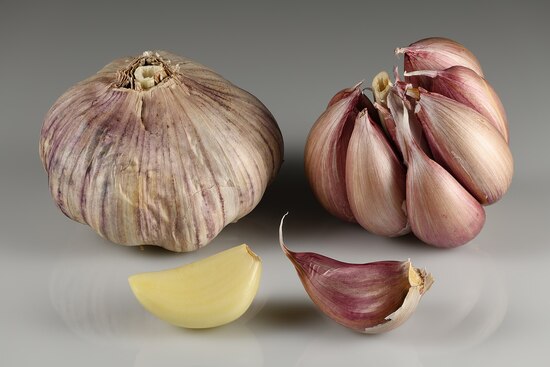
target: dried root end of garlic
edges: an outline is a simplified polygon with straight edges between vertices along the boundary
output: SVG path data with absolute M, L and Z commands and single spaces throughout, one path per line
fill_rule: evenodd
M 276 121 L 264 105 L 249 93 L 229 82 L 213 71 L 191 60 L 164 51 L 146 52 L 137 57 L 115 60 L 94 75 L 71 88 L 58 99 L 47 114 L 40 137 L 40 156 L 47 172 L 51 193 L 58 207 L 71 219 L 89 225 L 102 236 L 116 243 L 127 245 L 157 245 L 176 252 L 192 251 L 207 244 L 228 224 L 236 221 L 250 212 L 259 202 L 267 186 L 277 174 L 283 159 L 283 140 Z

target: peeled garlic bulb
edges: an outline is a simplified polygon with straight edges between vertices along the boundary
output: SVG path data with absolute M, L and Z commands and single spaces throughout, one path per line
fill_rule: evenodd
M 148 52 L 133 58 L 115 60 L 96 74 L 71 88 L 57 100 L 46 116 L 40 139 L 40 156 L 47 172 L 51 193 L 58 207 L 71 219 L 89 225 L 102 236 L 116 243 L 127 245 L 152 244 L 174 251 L 191 251 L 207 244 L 229 223 L 236 221 L 250 212 L 259 202 L 267 186 L 277 173 L 282 162 L 283 146 L 282 136 L 275 120 L 265 106 L 252 95 L 232 84 L 208 68 L 188 59 L 161 51 L 157 53 Z
M 340 324 L 358 332 L 373 334 L 385 332 L 392 330 L 404 323 L 414 312 L 423 294 L 429 289 L 433 282 L 433 277 L 424 270 L 413 267 L 410 261 L 382 261 L 363 264 L 353 264 L 341 262 L 316 253 L 302 253 L 290 251 L 284 244 L 282 229 L 284 216 L 279 229 L 279 237 L 280 245 L 284 253 L 293 264 L 307 293 L 318 308 L 329 317 Z
M 465 244 L 480 232 L 485 221 L 485 212 L 482 206 L 499 200 L 508 190 L 513 174 L 513 160 L 508 143 L 508 129 L 505 111 L 495 91 L 484 78 L 479 61 L 467 48 L 457 42 L 444 38 L 433 37 L 421 40 L 395 52 L 404 54 L 406 82 L 402 81 L 395 66 L 393 83 L 387 72 L 380 72 L 374 77 L 371 87 L 375 101 L 373 111 L 368 101 L 358 103 L 363 92 L 356 86 L 340 92 L 333 97 L 327 109 L 312 128 L 306 147 L 306 172 L 312 188 L 322 205 L 332 214 L 350 221 L 355 221 L 372 233 L 387 236 L 397 236 L 410 230 L 421 240 L 431 245 L 441 247 L 453 247 Z
M 190 264 L 176 268 L 162 271 L 137 274 L 129 277 L 129 283 L 134 294 L 141 304 L 150 312 L 159 318 L 177 326 L 189 328 L 209 328 L 224 325 L 237 319 L 249 308 L 258 290 L 262 271 L 261 259 L 245 244 L 243 244 Z

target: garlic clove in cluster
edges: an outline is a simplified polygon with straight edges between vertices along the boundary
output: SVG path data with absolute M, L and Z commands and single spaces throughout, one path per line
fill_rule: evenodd
M 472 108 L 484 116 L 496 127 L 507 142 L 509 141 L 509 134 L 506 114 L 503 106 L 497 94 L 491 85 L 482 77 L 472 70 L 463 66 L 457 65 L 444 70 L 422 70 L 410 72 L 405 72 L 405 76 L 423 76 L 431 78 L 431 92 L 437 93 L 443 95 Z
M 59 98 L 47 114 L 40 137 L 40 156 L 47 172 L 51 193 L 58 207 L 71 219 L 89 225 L 102 236 L 116 243 L 127 245 L 149 244 L 180 252 L 194 250 L 208 243 L 228 224 L 236 221 L 250 212 L 259 202 L 267 186 L 274 178 L 282 164 L 283 150 L 282 135 L 272 115 L 258 99 L 223 78 L 213 71 L 189 59 L 160 51 L 150 52 L 131 58 L 115 60 L 93 76 L 74 86 Z
M 360 88 L 361 83 L 351 88 L 345 89 L 337 93 L 331 100 L 326 110 L 318 119 L 310 131 L 305 149 L 305 164 L 306 172 L 315 195 L 326 210 L 340 219 L 353 222 L 355 219 L 349 204 L 345 183 L 345 176 L 346 156 L 349 142 L 357 114 L 366 107 L 365 97 Z
M 284 216 L 279 229 L 279 237 L 280 245 L 284 253 L 293 264 L 306 291 L 317 307 L 329 317 L 343 326 L 362 333 L 375 334 L 389 331 L 401 325 L 412 316 L 421 298 L 433 283 L 433 276 L 424 270 L 413 267 L 410 261 L 381 261 L 363 264 L 352 264 L 343 262 L 315 253 L 290 251 L 284 244 L 282 230 Z
M 498 130 L 482 115 L 470 107 L 442 95 L 426 91 L 420 88 L 418 92 L 419 98 L 416 102 L 416 113 L 424 128 L 432 152 L 436 160 L 448 168 L 459 181 L 483 204 L 492 204 L 502 197 L 510 185 L 513 173 L 513 161 L 511 152 L 508 145 Z
M 384 236 L 399 236 L 409 232 L 407 217 L 403 209 L 403 203 L 405 199 L 405 170 L 379 127 L 369 116 L 367 110 L 363 110 L 356 118 L 355 126 L 348 147 L 346 161 L 345 179 L 348 197 L 351 209 L 357 222 L 364 228 L 373 233 Z
M 411 229 L 417 237 L 426 243 L 439 247 L 454 247 L 465 244 L 474 238 L 481 230 L 485 221 L 485 211 L 479 202 L 465 189 L 457 182 L 453 176 L 437 163 L 429 158 L 414 142 L 409 149 L 409 161 L 406 184 L 406 205 Z
M 438 37 L 432 37 L 417 41 L 406 47 L 396 48 L 395 54 L 404 54 L 404 68 L 405 72 L 410 72 L 418 70 L 443 70 L 453 66 L 459 65 L 464 66 L 483 76 L 483 72 L 480 63 L 473 53 L 461 44 L 455 41 L 446 38 Z M 431 85 L 430 78 L 419 76 L 410 76 L 405 78 L 405 80 L 415 85 L 429 89 Z

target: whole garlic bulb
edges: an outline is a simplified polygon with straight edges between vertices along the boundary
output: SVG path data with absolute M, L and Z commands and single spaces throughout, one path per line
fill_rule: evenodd
M 259 202 L 268 184 L 274 179 L 282 163 L 283 151 L 282 135 L 274 118 L 264 105 L 252 95 L 232 84 L 213 71 L 193 61 L 160 50 L 135 57 L 115 60 L 94 75 L 71 88 L 58 99 L 47 114 L 40 137 L 40 156 L 48 176 L 50 189 L 57 206 L 71 219 L 89 225 L 102 236 L 116 243 L 127 245 L 151 244 L 179 252 L 192 251 L 208 243 L 228 224 L 248 214 Z
M 497 202 L 509 188 L 513 173 L 513 159 L 508 143 L 509 138 L 506 115 L 498 95 L 484 78 L 477 58 L 461 44 L 445 38 L 428 38 L 396 51 L 405 55 L 405 82 L 401 81 L 395 68 L 395 83 L 391 82 L 388 73 L 382 71 L 373 79 L 374 110 L 359 85 L 337 93 L 311 129 L 305 151 L 305 170 L 315 196 L 328 211 L 342 219 L 358 223 L 372 233 L 387 236 L 398 236 L 411 231 L 424 242 L 439 247 L 455 247 L 469 242 L 480 232 L 485 221 L 485 212 L 482 206 Z

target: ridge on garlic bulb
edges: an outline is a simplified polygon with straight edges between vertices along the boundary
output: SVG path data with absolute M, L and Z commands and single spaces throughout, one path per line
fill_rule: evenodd
M 408 232 L 408 228 L 422 241 L 437 247 L 456 247 L 471 241 L 481 230 L 485 221 L 485 212 L 482 206 L 491 204 L 501 199 L 510 186 L 513 174 L 513 158 L 508 144 L 509 132 L 505 110 L 496 92 L 485 78 L 480 63 L 473 53 L 458 42 L 444 38 L 432 37 L 415 42 L 407 47 L 396 48 L 396 54 L 404 54 L 405 78 L 403 82 L 395 68 L 393 82 L 387 72 L 377 73 L 372 82 L 374 106 L 358 86 L 337 93 L 333 100 L 343 95 L 353 95 L 354 99 L 348 98 L 346 109 L 338 109 L 331 102 L 312 128 L 305 148 L 305 171 L 313 191 L 322 206 L 333 214 L 350 222 L 356 222 L 372 233 L 387 236 L 397 236 Z M 335 203 L 346 210 L 346 217 L 335 209 Z M 380 170 L 385 170 L 386 181 L 380 180 Z M 391 220 L 386 216 L 386 212 L 392 212 Z M 363 123 L 352 123 L 356 118 Z
M 57 100 L 46 116 L 40 138 L 40 156 L 46 171 L 51 192 L 58 207 L 71 219 L 89 225 L 102 236 L 116 243 L 127 245 L 149 244 L 180 252 L 194 250 L 208 243 L 228 224 L 248 214 L 259 202 L 267 186 L 276 176 L 283 159 L 283 142 L 281 133 L 273 116 L 257 98 L 229 82 L 213 71 L 191 60 L 163 51 L 145 53 L 137 57 L 118 59 L 108 64 L 96 74 L 72 87 Z

